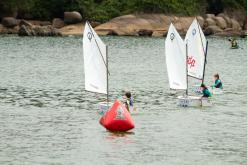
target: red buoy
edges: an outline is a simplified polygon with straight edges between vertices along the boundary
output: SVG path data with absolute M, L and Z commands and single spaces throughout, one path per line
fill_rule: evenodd
M 130 114 L 124 105 L 118 100 L 116 100 L 111 108 L 106 112 L 104 116 L 102 116 L 100 120 L 100 124 L 110 131 L 119 131 L 124 132 L 133 129 L 135 126 Z

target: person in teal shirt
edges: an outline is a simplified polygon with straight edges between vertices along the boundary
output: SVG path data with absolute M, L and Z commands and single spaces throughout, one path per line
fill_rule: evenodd
M 219 77 L 219 74 L 215 74 L 214 77 L 215 82 L 213 86 L 212 84 L 212 88 L 218 88 L 223 89 L 223 85 L 222 82 Z
M 212 97 L 212 95 L 210 91 L 208 89 L 205 84 L 201 84 L 201 85 L 203 96 L 201 96 L 205 98 Z

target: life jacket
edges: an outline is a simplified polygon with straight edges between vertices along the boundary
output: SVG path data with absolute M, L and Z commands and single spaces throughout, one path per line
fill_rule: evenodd
M 214 87 L 217 88 L 222 88 L 222 84 L 221 80 L 218 79 L 218 80 L 215 80 L 215 84 L 218 84 Z M 219 81 L 219 84 L 218 82 Z

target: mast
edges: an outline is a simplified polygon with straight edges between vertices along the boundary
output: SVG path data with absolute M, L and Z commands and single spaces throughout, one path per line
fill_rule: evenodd
M 187 46 L 188 42 L 187 44 L 188 41 L 186 41 L 186 86 L 187 84 L 186 92 L 186 96 L 188 96 L 188 44 Z
M 206 43 L 206 48 L 204 62 L 203 75 L 202 81 L 202 85 L 204 83 L 205 71 L 205 69 L 207 61 L 206 59 L 207 55 L 208 45 L 208 40 Z
M 203 72 L 202 83 L 204 83 L 204 77 L 206 64 L 206 60 L 208 45 L 208 40 L 206 43 L 206 50 L 204 50 L 204 44 L 203 46 L 202 36 L 199 23 L 197 20 L 197 23 L 199 31 L 201 42 L 204 55 L 204 65 Z M 198 19 L 196 18 L 195 18 L 196 20 Z
M 109 83 L 108 78 L 109 80 L 108 71 L 108 46 L 106 46 L 106 68 L 107 82 L 107 106 L 109 103 Z

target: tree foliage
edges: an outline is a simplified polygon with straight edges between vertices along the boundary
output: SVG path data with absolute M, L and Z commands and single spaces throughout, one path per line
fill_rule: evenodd
M 103 22 L 120 15 L 134 13 L 160 13 L 182 15 L 191 15 L 202 14 L 208 12 L 217 14 L 228 8 L 247 10 L 247 0 L 48 0 L 0 0 L 0 15 L 13 12 L 17 12 L 19 18 L 45 19 L 45 20 L 54 18 L 55 17 L 63 17 L 63 11 L 79 11 L 82 15 L 84 19 L 94 20 Z

